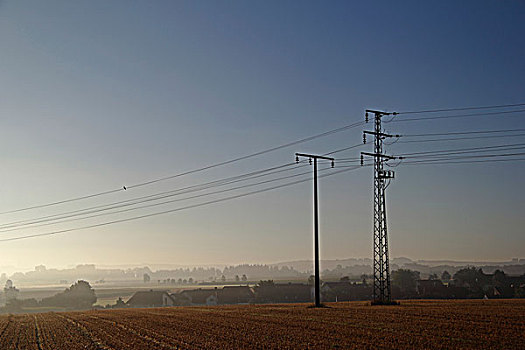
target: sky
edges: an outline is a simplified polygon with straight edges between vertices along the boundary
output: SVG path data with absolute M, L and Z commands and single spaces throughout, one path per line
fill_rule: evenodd
M 22 1 L 0 0 L 0 144 L 2 164 L 0 175 L 0 213 L 129 186 L 247 155 L 363 120 L 365 108 L 403 111 L 525 103 L 525 3 L 517 1 L 379 1 L 365 2 L 333 1 Z M 49 236 L 0 243 L 0 270 L 8 267 L 31 268 L 36 265 L 62 267 L 85 263 L 110 265 L 164 264 L 185 265 L 263 263 L 307 259 L 312 257 L 312 185 L 306 182 L 274 191 L 144 219 Z M 487 162 L 475 164 L 399 166 L 387 193 L 390 256 L 417 259 L 493 260 L 525 258 L 523 178 L 524 162 Z M 366 167 L 320 179 L 321 258 L 372 257 L 372 169 Z M 0 215 L 0 224 L 26 220 L 166 191 L 293 162 L 295 152 L 325 153 L 360 143 L 369 124 L 209 170 L 107 195 L 50 207 Z M 524 114 L 468 118 L 384 123 L 388 132 L 401 134 L 525 128 Z M 4 238 L 78 227 L 181 207 L 266 187 L 262 186 L 129 212 L 0 234 Z M 391 154 L 461 147 L 474 147 L 521 142 L 521 137 L 417 144 L 399 142 L 384 149 Z M 348 158 L 371 149 L 369 145 L 336 155 Z

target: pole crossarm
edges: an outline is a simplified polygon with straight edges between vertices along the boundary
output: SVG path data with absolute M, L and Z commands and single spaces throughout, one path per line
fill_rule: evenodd
M 399 157 L 382 154 L 376 153 L 361 152 L 362 155 L 365 155 L 375 157 L 390 159 L 402 159 L 402 157 Z
M 301 153 L 295 153 L 296 157 L 305 157 L 315 159 L 323 159 L 332 161 L 336 160 L 334 158 L 325 156 L 309 154 Z
M 377 136 L 381 136 L 386 138 L 386 137 L 390 138 L 391 137 L 400 137 L 403 135 L 392 135 L 380 132 L 381 133 L 379 133 L 372 131 L 363 131 L 364 134 L 368 134 Z
M 369 113 L 373 113 L 377 116 L 390 115 L 398 115 L 398 112 L 387 112 L 375 110 L 370 109 L 366 109 L 365 112 Z

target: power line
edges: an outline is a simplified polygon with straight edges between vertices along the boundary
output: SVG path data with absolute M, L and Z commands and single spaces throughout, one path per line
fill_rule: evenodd
M 363 142 L 355 145 L 343 148 L 330 152 L 323 154 L 324 156 L 331 155 L 352 149 L 364 146 Z
M 63 218 L 70 214 L 81 213 L 76 215 L 81 215 L 93 212 L 99 212 L 95 209 L 106 208 L 101 210 L 109 210 L 120 207 L 139 204 L 145 202 L 158 200 L 170 197 L 199 191 L 215 187 L 223 186 L 238 182 L 245 181 L 282 172 L 293 170 L 307 164 L 297 164 L 295 162 L 248 173 L 225 178 L 208 182 L 201 184 L 184 187 L 173 190 L 159 192 L 154 194 L 138 197 L 106 204 L 50 215 L 43 216 L 31 219 L 20 220 L 7 223 L 0 225 L 0 229 L 14 226 L 24 223 L 36 223 L 44 221 L 43 219 L 56 218 Z M 292 169 L 288 167 L 293 166 Z
M 147 218 L 190 209 L 195 208 L 244 197 L 270 191 L 305 182 L 311 180 L 311 178 L 299 180 L 255 191 L 218 199 L 196 204 L 163 211 L 127 218 L 116 220 L 80 227 L 54 231 L 43 233 L 0 239 L 0 242 L 5 242 L 47 236 L 54 235 L 76 231 L 104 226 Z M 321 178 L 331 176 L 361 168 L 358 166 L 353 167 L 318 176 Z
M 278 146 L 222 162 L 217 163 L 200 168 L 168 176 L 147 181 L 115 189 L 67 199 L 53 202 L 0 212 L 0 215 L 4 214 L 13 213 L 41 208 L 53 206 L 93 198 L 123 191 L 129 189 L 140 187 L 167 180 L 199 172 L 254 157 L 288 147 L 313 140 L 322 137 L 347 130 L 364 124 L 364 122 L 357 122 L 322 133 L 294 141 Z M 514 107 L 525 105 L 523 102 L 519 104 L 497 105 L 493 106 L 473 107 L 458 108 L 399 112 L 397 114 L 431 113 L 436 112 L 444 112 L 458 110 L 467 110 Z M 405 121 L 444 118 L 455 118 L 510 113 L 523 112 L 524 110 L 518 110 L 514 111 L 508 111 L 480 114 L 447 116 L 424 118 L 398 119 L 394 121 Z
M 399 119 L 394 117 L 384 123 L 397 122 L 404 122 L 413 121 L 430 120 L 443 119 L 458 118 L 481 117 L 479 116 L 505 115 L 515 113 L 520 113 L 525 112 L 525 109 L 518 110 L 508 111 L 492 112 L 482 113 L 466 114 L 448 115 L 438 116 L 422 117 L 410 118 L 402 119 L 404 118 Z
M 498 133 L 517 132 L 521 132 L 525 131 L 525 129 L 505 129 L 503 130 L 483 130 L 473 131 L 453 132 L 437 133 L 415 134 L 404 134 L 401 136 L 406 137 L 416 137 L 437 136 L 460 135 L 473 134 L 483 134 Z
M 414 160 L 407 161 L 401 160 L 394 166 L 386 164 L 390 167 L 396 167 L 400 165 L 439 165 L 454 164 L 459 165 L 464 164 L 497 163 L 502 162 L 521 161 L 525 161 L 525 158 L 515 158 L 493 159 L 495 158 L 488 159 L 468 160 L 474 157 L 461 157 L 462 159 L 458 157 L 453 157 L 451 158 L 430 159 Z
M 441 156 L 458 154 L 473 153 L 479 153 L 497 151 L 505 151 L 523 149 L 525 148 L 525 143 L 516 143 L 512 144 L 505 144 L 501 145 L 489 146 L 466 148 L 449 149 L 441 150 L 433 150 L 429 151 L 406 153 L 402 153 L 395 156 L 401 158 L 399 159 L 410 158 L 432 157 Z M 360 161 L 360 158 L 354 157 L 348 158 L 338 158 L 338 164 L 356 163 Z
M 102 209 L 84 213 L 71 215 L 53 219 L 43 220 L 36 222 L 20 225 L 14 225 L 9 228 L 4 227 L 0 229 L 0 232 L 7 232 L 24 229 L 53 225 L 67 222 L 71 222 L 104 216 L 111 215 L 158 206 L 187 200 L 199 198 L 232 191 L 274 182 L 309 174 L 309 171 L 300 173 L 263 181 L 251 184 L 239 186 L 235 187 L 202 194 L 155 203 L 142 206 L 98 214 L 95 214 L 109 209 Z M 144 202 L 138 202 L 140 203 L 127 204 L 129 205 L 116 206 L 110 209 L 118 209 L 127 206 L 140 204 Z M 68 219 L 72 217 L 88 215 L 89 214 L 94 214 L 80 218 Z M 319 170 L 322 171 L 328 170 L 331 168 L 326 168 Z
M 131 185 L 116 189 L 95 193 L 89 195 L 71 198 L 63 200 L 37 205 L 17 209 L 1 212 L 0 215 L 4 214 L 13 213 L 58 205 L 91 198 L 102 196 L 119 192 L 134 188 L 140 187 L 183 176 L 200 172 L 229 164 L 258 156 L 278 150 L 314 140 L 315 139 L 327 136 L 353 128 L 363 125 L 363 121 L 350 124 L 315 135 L 287 143 L 250 154 L 210 165 L 176 174 Z
M 446 157 L 434 159 L 427 159 L 423 161 L 444 160 L 467 159 L 476 158 L 488 158 L 501 157 L 505 157 L 516 156 L 525 155 L 525 152 L 520 152 L 516 153 L 508 153 L 500 154 L 478 155 L 471 155 L 452 157 Z M 419 156 L 411 156 L 407 157 L 403 157 L 403 159 L 407 159 L 420 158 Z
M 463 164 L 486 163 L 500 162 L 519 161 L 525 161 L 525 158 L 516 158 L 512 159 L 499 159 L 479 160 L 475 160 L 469 161 L 471 160 L 453 161 L 431 160 L 423 160 L 404 162 L 401 164 L 406 165 L 428 165 L 451 164 Z
M 298 167 L 306 165 L 304 160 L 298 166 L 296 162 L 288 163 L 252 172 L 216 180 L 201 184 L 184 187 L 173 190 L 160 192 L 155 194 L 133 198 L 126 200 L 70 211 L 28 219 L 10 222 L 0 225 L 0 229 L 22 226 L 42 222 L 47 222 L 51 218 L 58 219 L 107 210 L 138 204 L 145 202 L 158 200 L 174 196 L 203 190 L 215 187 L 223 186 L 238 182 L 249 180 L 282 172 L 293 170 Z M 362 144 L 334 151 L 328 153 L 330 154 L 353 148 Z M 295 166 L 291 169 L 280 169 Z M 68 215 L 68 214 L 80 213 L 76 215 Z M 106 208 L 101 210 L 94 210 L 100 208 Z M 125 205 L 119 205 L 119 204 L 129 203 Z
M 439 157 L 457 155 L 461 154 L 482 153 L 496 151 L 504 151 L 521 150 L 525 149 L 525 147 L 521 146 L 522 147 L 510 147 L 502 149 L 499 149 L 495 150 L 491 149 L 472 151 L 454 152 L 440 153 L 428 154 L 412 156 L 404 157 L 406 156 L 399 157 L 403 159 L 406 158 L 412 159 L 417 158 L 431 157 L 431 158 L 435 157 Z M 503 156 L 506 154 L 500 154 Z
M 411 111 L 407 111 L 397 112 L 397 114 L 415 114 L 426 113 L 447 112 L 451 111 L 472 110 L 490 109 L 499 108 L 508 108 L 512 107 L 525 106 L 525 103 L 520 103 L 518 104 L 495 105 L 490 106 L 486 106 L 464 107 L 457 108 L 439 109 L 427 110 Z
M 421 140 L 405 140 L 397 142 L 399 143 L 420 143 L 431 142 L 452 141 L 468 140 L 479 139 L 483 139 L 500 138 L 504 137 L 505 138 L 520 137 L 525 136 L 525 133 L 521 134 L 507 135 L 494 135 L 478 136 L 468 137 L 446 138 L 431 139 Z
M 157 192 L 159 193 L 129 199 L 101 205 L 44 216 L 5 223 L 0 225 L 0 232 L 11 231 L 6 229 L 14 227 L 33 225 L 39 223 L 52 221 L 110 210 L 117 209 L 123 207 L 132 206 L 146 202 L 159 200 L 171 197 L 217 187 L 229 185 L 234 183 L 241 182 L 293 170 L 306 165 L 306 161 L 302 161 L 298 163 L 293 162 L 243 174 L 220 179 L 208 182 L 167 191 Z M 328 154 L 332 154 L 357 147 L 363 144 L 356 145 L 329 152 Z
M 226 161 L 207 166 L 197 169 L 173 175 L 145 182 L 132 185 L 126 188 L 134 188 L 151 184 L 158 182 L 199 172 L 213 168 L 229 164 L 261 155 L 285 148 L 289 147 L 316 139 L 322 137 L 353 128 L 357 127 L 364 124 L 364 122 L 357 122 L 348 125 L 312 136 L 288 143 L 244 156 L 243 156 Z
M 0 211 L 0 215 L 19 212 L 35 209 L 58 205 L 71 202 L 87 199 L 101 196 L 119 192 L 125 189 L 121 188 L 118 188 L 120 189 L 115 189 L 96 193 L 89 195 L 74 198 L 70 199 L 57 201 L 45 204 L 28 207 L 12 210 L 1 212 Z
M 514 147 L 522 148 L 525 144 L 525 143 L 516 143 L 514 144 L 505 144 L 501 145 L 487 146 L 467 148 L 452 149 L 440 150 L 435 150 L 419 152 L 406 153 L 402 153 L 401 156 L 415 155 L 426 154 L 438 153 L 447 152 L 456 152 L 465 151 L 474 152 L 480 150 L 491 150 L 501 148 L 516 148 Z

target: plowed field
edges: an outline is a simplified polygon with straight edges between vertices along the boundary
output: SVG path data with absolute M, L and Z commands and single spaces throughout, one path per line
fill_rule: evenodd
M 525 300 L 464 301 L 405 301 L 399 306 L 371 306 L 363 302 L 328 304 L 329 308 L 313 309 L 304 304 L 282 305 L 200 307 L 143 309 L 130 309 L 25 315 L 0 315 L 0 349 L 45 349 L 60 350 L 89 349 L 291 349 L 350 349 L 354 348 L 373 349 L 525 349 Z

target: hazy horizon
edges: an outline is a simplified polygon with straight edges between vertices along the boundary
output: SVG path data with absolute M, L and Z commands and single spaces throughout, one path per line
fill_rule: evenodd
M 0 273 L 4 273 L 11 274 L 15 272 L 24 272 L 35 271 L 35 268 L 42 265 L 49 269 L 56 269 L 61 270 L 75 268 L 81 265 L 93 265 L 97 268 L 104 269 L 121 269 L 150 267 L 153 271 L 168 268 L 197 268 L 201 267 L 205 268 L 209 267 L 222 268 L 230 266 L 236 266 L 245 264 L 252 265 L 283 265 L 291 263 L 306 262 L 313 262 L 312 258 L 299 259 L 283 261 L 241 262 L 198 264 L 182 264 L 160 263 L 145 262 L 139 263 L 135 262 L 114 264 L 99 264 L 92 262 L 81 262 L 74 264 L 70 264 L 59 266 L 49 266 L 44 264 L 40 264 L 33 266 L 16 266 L 0 265 Z M 525 264 L 525 258 L 519 257 L 509 257 L 508 259 L 496 260 L 485 260 L 481 259 L 477 260 L 440 259 L 416 259 L 409 257 L 403 256 L 401 257 L 392 257 L 391 262 L 400 259 L 409 259 L 415 262 L 454 262 L 459 264 L 480 263 L 511 263 L 514 259 L 518 259 L 518 264 Z M 349 257 L 345 258 L 341 258 L 321 259 L 321 264 L 326 261 L 367 260 L 371 260 L 373 257 Z
M 3 161 L 0 184 L 0 239 L 72 229 L 189 206 L 303 178 L 295 178 L 144 209 L 50 225 L 18 227 L 18 222 L 120 202 L 292 163 L 296 152 L 326 153 L 362 143 L 362 131 L 372 129 L 371 123 L 225 165 L 141 186 L 132 186 L 251 154 L 364 120 L 365 108 L 407 111 L 525 103 L 525 42 L 524 3 L 482 1 L 398 2 L 381 1 L 375 4 L 341 1 L 326 3 L 313 1 L 227 2 L 161 1 L 152 2 L 102 1 L 75 2 L 54 0 L 46 1 L 0 1 L 0 40 L 2 44 L 0 71 L 0 143 Z M 312 258 L 312 191 L 310 181 L 264 193 L 127 222 L 16 241 L 0 241 L 0 266 L 73 266 L 78 264 L 117 265 L 140 262 L 194 266 L 303 260 Z M 390 256 L 429 260 L 496 261 L 525 257 L 525 198 L 522 184 L 524 161 L 468 163 L 418 166 L 401 163 L 387 192 L 388 226 Z M 373 169 L 366 167 L 320 179 L 321 260 L 354 256 L 372 258 Z M 387 133 L 410 135 L 495 130 L 525 130 L 524 114 L 406 122 L 384 123 Z M 395 154 L 516 144 L 523 149 L 523 134 L 514 136 L 409 144 L 409 138 L 385 146 L 385 152 Z M 336 154 L 336 171 L 363 152 L 372 150 L 371 137 L 365 146 Z M 112 190 L 111 194 L 21 212 L 5 212 Z M 273 177 L 305 173 L 308 178 L 312 168 L 303 166 Z

